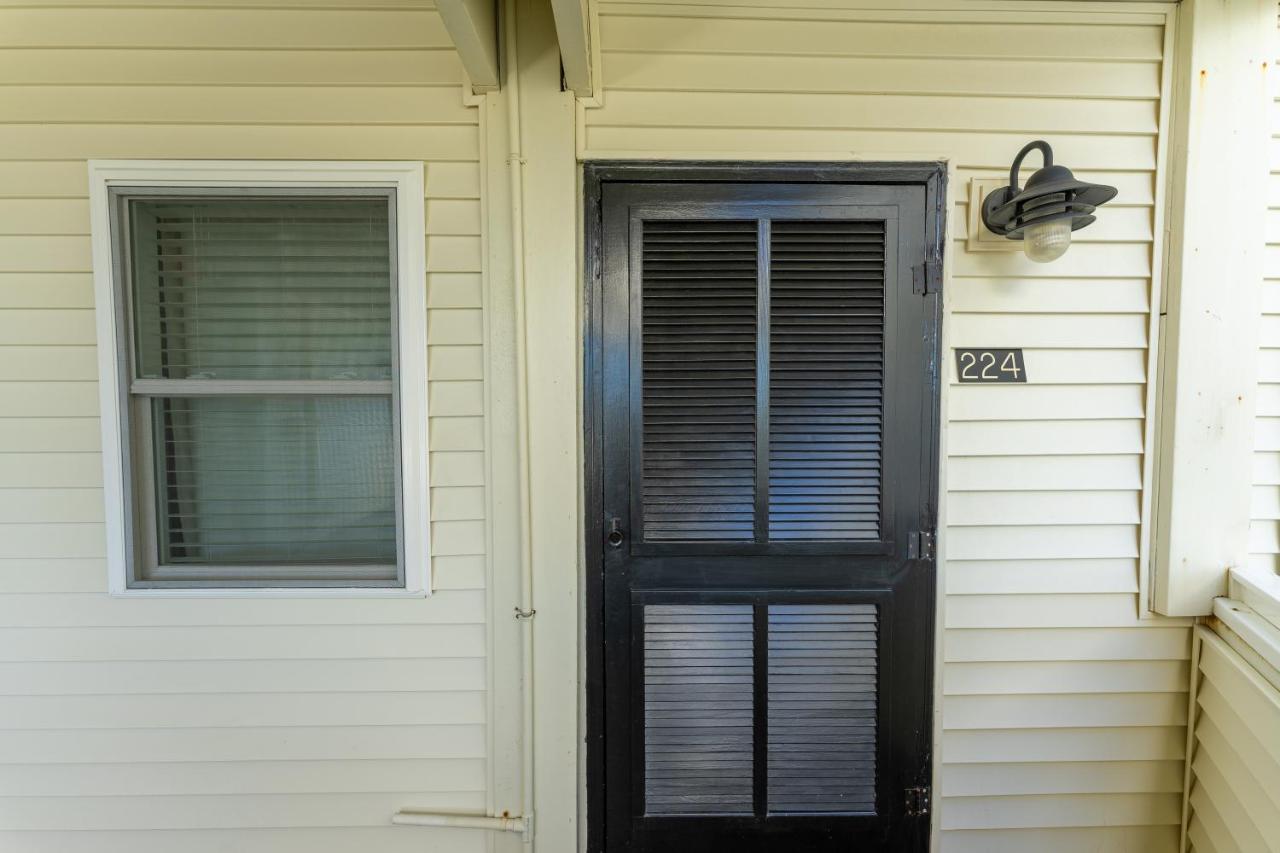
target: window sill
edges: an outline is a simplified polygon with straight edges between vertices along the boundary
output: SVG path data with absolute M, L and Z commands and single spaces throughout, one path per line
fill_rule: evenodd
M 216 598 L 237 599 L 254 598 L 293 599 L 410 598 L 425 598 L 431 594 L 430 590 L 380 587 L 244 587 L 228 588 L 165 587 L 161 588 L 131 588 L 110 590 L 111 597 L 121 598 Z

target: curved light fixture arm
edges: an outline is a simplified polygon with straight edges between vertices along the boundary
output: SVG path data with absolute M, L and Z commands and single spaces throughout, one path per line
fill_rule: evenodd
M 1019 172 L 1021 164 L 1026 155 L 1032 151 L 1038 149 L 1042 152 L 1043 160 L 1043 169 L 1053 166 L 1053 154 L 1051 146 L 1045 140 L 1036 140 L 1023 147 L 1014 159 L 1010 169 L 1009 190 L 1008 197 L 1011 198 L 1020 191 L 1019 178 Z

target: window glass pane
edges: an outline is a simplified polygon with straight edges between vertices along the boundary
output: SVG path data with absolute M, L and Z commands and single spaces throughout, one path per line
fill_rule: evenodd
M 156 397 L 151 402 L 160 562 L 167 565 L 311 565 L 319 563 L 376 564 L 388 566 L 383 574 L 394 579 L 397 554 L 395 453 L 391 398 L 372 396 L 208 397 Z
M 391 379 L 392 257 L 387 196 L 342 199 L 307 197 L 266 198 L 134 199 L 129 208 L 136 368 L 138 378 L 207 379 Z

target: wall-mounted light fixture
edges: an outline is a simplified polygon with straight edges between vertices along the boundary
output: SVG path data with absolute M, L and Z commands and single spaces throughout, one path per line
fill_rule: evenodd
M 1012 240 L 1022 240 L 1025 254 L 1031 261 L 1048 262 L 1062 256 L 1070 246 L 1072 232 L 1095 222 L 1094 209 L 1114 198 L 1117 192 L 1115 187 L 1078 181 L 1067 167 L 1054 165 L 1052 150 L 1047 142 L 1038 139 L 1023 147 L 1012 163 L 1008 185 L 987 195 L 982 204 L 982 221 L 989 230 Z M 1037 148 L 1043 153 L 1043 166 L 1028 179 L 1025 189 L 1020 188 L 1018 182 L 1019 169 L 1025 156 Z

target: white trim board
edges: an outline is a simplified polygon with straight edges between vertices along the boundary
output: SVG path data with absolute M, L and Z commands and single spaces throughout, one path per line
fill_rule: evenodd
M 108 160 L 90 160 L 88 166 L 103 457 L 108 589 L 112 594 L 145 597 L 409 597 L 430 594 L 427 342 L 424 167 L 421 162 Z M 109 189 L 113 186 L 291 188 L 394 188 L 396 193 L 399 408 L 400 419 L 404 587 L 359 587 L 127 588 L 127 503 L 121 411 L 123 391 L 116 359 L 122 342 L 117 340 L 117 289 L 114 283 Z

